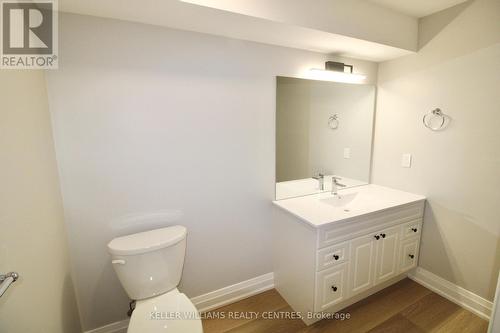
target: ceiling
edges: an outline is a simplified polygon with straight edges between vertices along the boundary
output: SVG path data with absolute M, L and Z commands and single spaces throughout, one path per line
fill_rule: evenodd
M 404 14 L 418 18 L 426 16 L 445 9 L 467 1 L 468 0 L 368 0 L 368 1 Z
M 414 52 L 411 47 L 392 46 L 390 42 L 384 43 L 362 36 L 353 37 L 348 35 L 287 22 L 248 15 L 194 4 L 195 0 L 105 0 L 65 0 L 59 2 L 59 9 L 63 12 L 110 18 L 168 27 L 176 29 L 199 32 L 232 38 L 288 47 L 378 62 L 393 59 Z M 378 20 L 365 20 L 355 26 L 351 25 L 351 29 L 357 32 L 361 31 L 367 34 L 377 29 L 379 19 L 388 20 L 392 18 L 400 19 L 403 15 L 384 8 L 383 16 L 373 15 Z M 394 34 L 400 39 L 412 41 L 410 37 L 415 37 L 416 48 L 416 34 L 412 33 L 412 24 L 404 26 Z M 348 22 L 360 20 L 356 11 L 352 10 L 353 13 L 341 13 Z M 364 1 L 359 1 L 361 8 L 371 8 L 377 14 L 373 8 Z M 295 0 L 295 2 L 309 6 L 308 0 Z M 387 31 L 384 39 L 389 40 L 394 31 Z M 289 0 L 281 0 L 286 4 L 290 4 Z M 328 16 L 325 21 L 332 21 Z M 412 19 L 409 23 L 417 23 Z M 250 0 L 254 5 L 256 0 Z M 368 25 L 362 29 L 362 24 Z M 264 3 L 269 0 L 260 0 Z M 343 0 L 337 0 L 340 4 Z M 407 34 L 405 30 L 410 30 Z

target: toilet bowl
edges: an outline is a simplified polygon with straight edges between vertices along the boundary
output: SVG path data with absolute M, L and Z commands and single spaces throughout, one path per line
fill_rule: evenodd
M 108 250 L 112 257 L 111 263 L 122 285 L 130 298 L 137 301 L 129 323 L 128 333 L 185 333 L 203 333 L 200 317 L 197 310 L 188 297 L 176 289 L 181 277 L 185 254 L 187 229 L 182 226 L 173 226 L 120 237 L 113 239 L 108 245 Z
M 132 315 L 127 333 L 168 332 L 202 333 L 202 327 L 198 312 L 187 296 L 174 289 L 174 290 L 162 295 L 144 300 L 138 301 Z

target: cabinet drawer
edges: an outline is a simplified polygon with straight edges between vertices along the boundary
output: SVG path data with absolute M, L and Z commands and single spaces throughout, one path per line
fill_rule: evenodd
M 314 311 L 323 311 L 336 304 L 345 300 L 348 296 L 348 262 L 337 265 L 331 268 L 321 271 L 316 274 L 316 285 L 315 302 Z
M 407 271 L 417 266 L 419 250 L 419 237 L 413 237 L 415 238 L 410 238 L 402 241 L 400 249 L 400 267 L 399 269 L 400 273 Z
M 317 271 L 318 271 L 343 263 L 349 259 L 350 253 L 350 247 L 348 242 L 344 242 L 336 245 L 321 249 L 317 253 Z
M 422 221 L 424 206 L 424 201 L 414 203 L 391 208 L 386 210 L 355 217 L 341 221 L 330 226 L 326 226 L 318 231 L 318 237 L 317 248 L 320 249 L 324 247 L 329 246 L 371 233 L 376 233 L 383 229 L 398 225 L 405 225 Z
M 401 227 L 402 239 L 404 239 L 415 236 L 420 236 L 421 232 L 422 225 L 422 221 L 421 220 L 417 220 L 407 223 L 403 224 Z

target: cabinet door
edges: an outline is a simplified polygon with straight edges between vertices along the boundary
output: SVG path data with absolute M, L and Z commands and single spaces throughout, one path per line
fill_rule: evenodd
M 348 296 L 348 263 L 344 263 L 317 273 L 316 284 L 315 311 L 322 311 L 327 309 L 333 305 L 345 300 Z
M 398 273 L 398 265 L 400 226 L 396 226 L 381 231 L 379 234 L 380 238 L 376 241 L 377 245 L 376 265 L 375 282 L 377 284 L 396 276 Z
M 376 250 L 376 238 L 372 234 L 354 239 L 351 242 L 350 278 L 350 295 L 352 296 L 371 288 L 374 284 L 374 270 Z
M 401 242 L 401 247 L 400 252 L 401 256 L 399 261 L 400 263 L 399 272 L 404 272 L 416 267 L 418 261 L 418 257 L 419 243 L 420 237 L 408 239 Z

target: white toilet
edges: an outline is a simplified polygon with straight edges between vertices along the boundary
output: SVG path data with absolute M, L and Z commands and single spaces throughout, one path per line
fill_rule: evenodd
M 127 333 L 155 333 L 159 332 L 170 333 L 203 333 L 202 325 L 196 308 L 188 298 L 177 290 L 177 286 L 181 278 L 186 246 L 186 228 L 182 226 L 173 226 L 125 236 L 113 239 L 108 245 L 108 249 L 112 257 L 112 263 L 115 271 L 123 287 L 131 299 L 136 300 L 136 306 L 131 317 Z

